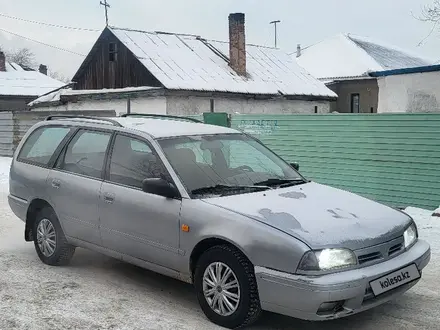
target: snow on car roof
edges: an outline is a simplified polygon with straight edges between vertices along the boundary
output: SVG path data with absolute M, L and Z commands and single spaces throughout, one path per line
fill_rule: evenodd
M 146 132 L 155 138 L 160 138 L 195 135 L 214 134 L 222 134 L 241 133 L 238 131 L 230 128 L 219 126 L 193 122 L 181 120 L 168 119 L 138 118 L 128 118 L 115 117 L 117 118 L 110 118 L 117 121 L 124 127 Z

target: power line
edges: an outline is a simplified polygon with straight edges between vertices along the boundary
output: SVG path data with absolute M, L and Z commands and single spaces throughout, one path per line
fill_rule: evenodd
M 22 38 L 36 43 L 49 47 L 62 51 L 66 52 L 80 56 L 85 57 L 85 55 L 66 49 L 48 44 L 31 38 L 27 37 L 21 35 L 4 29 L 0 28 L 0 31 Z
M 100 32 L 100 30 L 94 29 L 75 27 L 67 26 L 54 24 L 30 20 L 25 19 L 13 16 L 5 15 L 7 14 L 0 13 L 0 16 L 3 17 L 7 18 L 21 21 L 36 24 L 52 27 L 67 29 L 82 31 L 93 32 Z

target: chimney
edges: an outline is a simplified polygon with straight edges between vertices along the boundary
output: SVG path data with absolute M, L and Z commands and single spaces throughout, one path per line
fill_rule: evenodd
M 242 13 L 234 13 L 229 15 L 229 31 L 230 65 L 238 75 L 246 76 L 246 53 L 245 30 L 245 15 Z
M 297 44 L 297 52 L 296 57 L 300 57 L 301 55 L 301 44 Z
M 45 75 L 47 75 L 48 69 L 46 65 L 40 64 L 39 68 L 39 72 Z
M 5 72 L 6 70 L 6 61 L 4 52 L 0 51 L 0 72 Z

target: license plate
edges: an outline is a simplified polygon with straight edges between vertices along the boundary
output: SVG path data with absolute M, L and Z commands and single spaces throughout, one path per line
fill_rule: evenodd
M 413 264 L 399 270 L 393 272 L 369 283 L 375 296 L 377 296 L 386 292 L 394 289 L 405 284 L 416 280 L 421 277 L 420 273 L 416 265 Z

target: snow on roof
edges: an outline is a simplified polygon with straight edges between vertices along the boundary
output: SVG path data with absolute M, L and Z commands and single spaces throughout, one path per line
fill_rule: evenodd
M 323 80 L 330 80 L 334 78 L 352 77 L 360 77 L 367 76 L 369 71 L 379 71 L 421 66 L 433 64 L 433 62 L 427 59 L 390 45 L 364 37 L 356 36 L 352 34 L 339 34 L 306 48 L 302 50 L 301 56 L 297 58 L 297 62 L 314 76 Z
M 43 95 L 28 104 L 29 107 L 35 106 L 38 104 L 46 103 L 59 102 L 62 96 L 83 96 L 103 94 L 121 93 L 138 92 L 147 91 L 157 89 L 161 89 L 157 87 L 141 86 L 143 87 L 132 87 L 112 89 L 88 90 L 74 90 L 70 88 L 67 88 L 70 85 L 66 85 L 66 88 L 63 89 L 57 89 L 49 93 Z
M 146 132 L 155 138 L 163 138 L 181 136 L 209 134 L 222 134 L 241 133 L 238 131 L 230 128 L 214 125 L 176 120 L 173 119 L 131 118 L 116 117 L 111 119 L 118 121 L 122 126 L 141 131 Z
M 64 83 L 54 79 L 37 71 L 26 71 L 19 65 L 15 63 L 6 62 L 6 72 L 0 71 L 0 95 L 17 96 L 34 96 L 36 97 L 51 91 L 64 85 Z
M 247 45 L 247 69 L 248 77 L 243 77 L 237 74 L 229 65 L 229 43 L 205 40 L 197 36 L 159 32 L 149 32 L 115 28 L 108 28 L 167 89 L 207 91 L 277 95 L 292 95 L 330 97 L 338 97 L 335 93 L 328 89 L 324 84 L 313 77 L 302 68 L 285 52 L 277 49 L 253 45 Z

